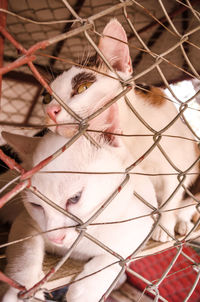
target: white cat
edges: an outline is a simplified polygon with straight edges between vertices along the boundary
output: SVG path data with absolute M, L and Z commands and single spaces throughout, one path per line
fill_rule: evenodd
M 182 172 L 187 171 L 199 156 L 199 151 L 195 142 L 181 138 L 177 138 L 176 136 L 193 139 L 193 134 L 183 122 L 180 117 L 168 127 L 166 126 L 176 118 L 178 113 L 173 103 L 167 99 L 161 89 L 153 87 L 144 86 L 145 90 L 135 89 L 133 81 L 129 81 L 134 87 L 126 95 L 134 111 L 134 113 L 126 103 L 126 99 L 122 97 L 105 111 L 93 119 L 89 121 L 89 129 L 94 129 L 128 135 L 134 135 L 129 137 L 124 136 L 123 140 L 131 153 L 134 159 L 140 159 L 147 150 L 156 142 L 159 143 L 152 150 L 139 164 L 145 172 L 152 174 L 180 173 L 180 178 L 178 181 L 177 175 L 168 176 L 164 175 L 153 176 L 151 179 L 154 185 L 159 203 L 163 211 L 183 206 L 182 202 L 183 188 L 179 189 L 169 202 L 165 203 L 171 195 L 176 189 L 182 179 Z M 100 39 L 98 47 L 113 69 L 112 73 L 97 55 L 96 62 L 92 65 L 93 71 L 73 66 L 73 67 L 56 78 L 51 85 L 52 90 L 80 117 L 87 122 L 87 117 L 107 103 L 114 97 L 124 90 L 123 89 L 115 73 L 116 71 L 123 81 L 131 79 L 132 73 L 132 67 L 126 33 L 120 23 L 116 19 L 112 19 L 106 26 Z M 44 100 L 47 124 L 59 124 L 49 129 L 66 137 L 71 137 L 77 130 L 77 126 L 61 125 L 64 123 L 70 123 L 77 122 L 66 110 L 61 107 L 59 103 L 48 94 L 44 94 Z M 169 235 L 159 227 L 154 231 L 153 239 L 164 242 L 173 238 L 176 224 L 179 234 L 185 235 L 192 226 L 190 221 L 193 211 L 191 210 L 185 215 L 179 211 L 175 211 L 163 212 L 160 224 L 169 231 Z M 194 180 L 196 175 L 188 175 L 184 180 L 184 184 L 187 188 Z M 189 172 L 199 172 L 198 164 L 197 163 Z M 141 121 L 140 117 L 144 120 L 145 124 Z M 162 154 L 166 154 L 167 158 Z
M 38 173 L 31 178 L 31 184 L 57 205 L 66 210 L 85 222 L 97 211 L 115 190 L 120 191 L 112 201 L 92 223 L 115 222 L 145 215 L 145 217 L 121 223 L 88 225 L 86 232 L 91 235 L 125 259 L 135 251 L 151 231 L 154 222 L 151 216 L 152 209 L 146 205 L 139 199 L 134 196 L 134 191 L 141 195 L 152 207 L 157 207 L 154 189 L 147 176 L 131 175 L 125 187 L 120 187 L 127 174 L 100 174 Z M 45 231 L 57 228 L 62 228 L 17 244 L 7 247 L 7 261 L 6 274 L 27 288 L 31 287 L 43 277 L 42 264 L 45 250 L 64 256 L 80 233 L 80 228 L 76 228 L 77 222 L 61 213 L 27 190 L 24 195 L 24 203 L 26 210 L 21 213 L 12 226 L 9 241 L 35 234 L 39 231 Z M 41 171 L 50 171 L 123 172 L 133 161 L 120 139 L 116 138 L 108 143 L 102 138 L 99 142 L 102 148 L 96 148 L 86 138 L 81 137 L 68 149 L 42 169 Z M 68 302 L 98 302 L 117 276 L 122 268 L 117 258 L 85 237 L 84 236 L 73 251 L 71 257 L 88 260 L 82 273 L 78 275 L 77 279 L 84 277 L 105 267 L 109 267 L 70 286 L 66 297 Z M 6 133 L 4 137 L 8 142 L 20 155 L 25 164 L 26 169 L 36 165 L 66 143 L 67 139 L 51 132 L 42 138 L 30 138 Z M 17 291 L 10 287 L 3 299 L 3 302 L 11 302 L 22 301 L 17 298 Z M 133 172 L 142 172 L 137 167 Z

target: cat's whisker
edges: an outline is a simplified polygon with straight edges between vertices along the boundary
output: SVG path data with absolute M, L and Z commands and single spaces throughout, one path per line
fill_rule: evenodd
M 86 54 L 85 60 L 83 64 L 83 66 L 87 66 L 91 56 L 90 57 L 91 51 L 90 49 L 86 51 L 87 55 Z
M 82 55 L 79 62 L 80 65 L 83 66 L 83 61 L 85 57 L 85 49 L 84 47 L 82 54 Z
M 0 182 L 3 181 L 8 181 L 6 182 L 10 181 L 10 175 L 8 174 L 11 174 L 11 176 L 16 177 L 17 176 L 17 172 L 14 170 L 8 168 L 6 172 L 0 174 Z
M 20 179 L 21 175 L 20 175 L 16 177 L 15 178 L 5 185 L 4 184 L 3 188 L 0 189 L 0 194 L 5 190 L 11 185 L 16 182 L 16 181 Z
M 14 204 L 18 203 L 22 203 L 22 200 L 20 196 L 18 195 L 16 195 L 16 196 L 12 198 L 9 202 L 9 204 L 16 203 Z

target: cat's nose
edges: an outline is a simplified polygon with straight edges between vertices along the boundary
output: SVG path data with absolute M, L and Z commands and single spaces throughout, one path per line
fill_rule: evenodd
M 57 123 L 56 118 L 58 114 L 61 110 L 61 106 L 58 104 L 53 104 L 55 105 L 51 105 L 46 108 L 46 111 L 50 118 L 50 119 L 56 123 Z
M 63 235 L 56 237 L 52 237 L 48 236 L 49 240 L 52 242 L 53 242 L 57 244 L 63 244 L 64 238 L 65 240 L 65 235 Z

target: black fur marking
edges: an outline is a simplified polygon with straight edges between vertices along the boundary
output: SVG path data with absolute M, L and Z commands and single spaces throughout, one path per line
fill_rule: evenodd
M 79 73 L 75 76 L 73 77 L 71 82 L 72 84 L 72 89 L 75 90 L 76 90 L 76 87 L 81 84 L 87 82 L 94 82 L 96 81 L 96 77 L 93 73 L 89 72 L 84 72 L 86 71 Z
M 48 133 L 49 131 L 49 129 L 47 128 L 45 128 L 43 129 L 34 135 L 34 137 L 42 137 Z
M 6 144 L 6 145 L 1 146 L 0 148 L 5 154 L 13 159 L 18 163 L 21 163 L 21 161 L 17 154 L 10 146 Z M 1 160 L 0 161 L 0 174 L 2 174 L 6 172 L 8 171 L 6 170 L 9 170 L 8 166 Z
M 18 163 L 22 163 L 21 159 L 20 158 L 16 152 L 7 144 L 0 146 L 0 149 L 8 156 L 13 159 Z M 1 160 L 0 161 L 0 174 L 6 173 L 8 169 L 9 169 L 7 165 Z M 39 132 L 34 135 L 36 137 L 41 137 L 48 133 L 49 131 L 46 127 Z

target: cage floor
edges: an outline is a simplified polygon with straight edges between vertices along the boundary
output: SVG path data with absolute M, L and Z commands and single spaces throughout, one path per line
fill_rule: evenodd
M 141 297 L 142 293 L 131 285 L 126 282 L 117 290 L 113 291 L 111 295 L 106 302 L 135 302 L 139 300 L 141 302 L 149 302 L 153 300 L 145 295 Z M 71 259 L 69 259 L 66 264 L 62 267 L 57 276 L 55 274 L 55 279 L 50 283 L 49 287 L 54 287 L 56 284 L 56 278 L 63 278 L 68 276 L 66 280 L 70 279 L 78 273 L 79 273 L 82 268 L 83 263 L 75 261 Z M 0 244 L 7 242 L 9 227 L 8 225 L 0 225 Z M 58 261 L 57 257 L 50 255 L 46 255 L 44 263 L 44 271 L 46 271 L 53 265 Z M 45 301 L 47 302 L 55 301 L 60 302 L 65 302 L 64 296 L 65 290 L 55 291 L 53 298 L 49 298 Z M 6 263 L 5 253 L 5 249 L 0 249 L 0 271 L 4 271 Z M 0 282 L 0 302 L 7 288 L 7 284 Z

